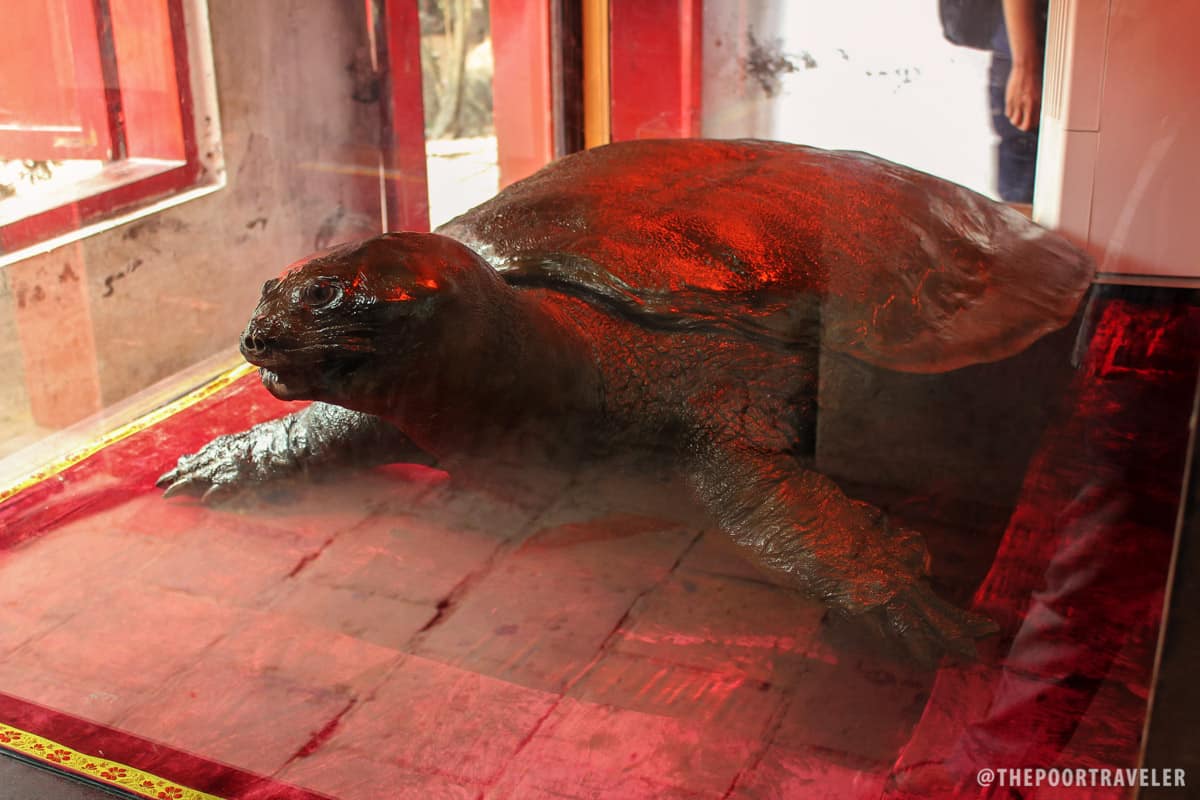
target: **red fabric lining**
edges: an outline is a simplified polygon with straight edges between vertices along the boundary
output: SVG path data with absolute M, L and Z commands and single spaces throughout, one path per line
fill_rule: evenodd
M 146 772 L 184 786 L 224 798 L 244 800 L 326 800 L 326 796 L 234 768 L 139 737 L 133 734 L 83 720 L 0 692 L 0 719 L 11 726 L 60 743 L 73 749 Z M 65 769 L 58 765 L 45 764 L 55 769 Z

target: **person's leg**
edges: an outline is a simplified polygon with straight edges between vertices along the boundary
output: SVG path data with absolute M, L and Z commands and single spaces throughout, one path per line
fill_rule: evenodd
M 999 138 L 997 146 L 997 193 L 1004 202 L 1032 203 L 1036 163 L 1038 132 L 1036 128 L 1028 132 L 1020 130 L 1011 124 L 1005 115 L 1005 92 L 1012 61 L 996 53 L 992 60 L 989 77 L 989 99 L 993 128 Z

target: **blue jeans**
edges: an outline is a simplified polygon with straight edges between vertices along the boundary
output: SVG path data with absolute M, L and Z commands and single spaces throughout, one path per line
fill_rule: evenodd
M 997 193 L 1005 202 L 1031 203 L 1033 198 L 1038 136 L 1038 130 L 1022 131 L 1013 126 L 1005 115 L 1005 92 L 1012 61 L 1001 53 L 993 53 L 989 75 L 989 97 L 993 128 L 1000 140 L 997 149 Z

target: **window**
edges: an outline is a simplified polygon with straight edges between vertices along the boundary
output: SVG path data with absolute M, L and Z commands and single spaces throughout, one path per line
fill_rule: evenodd
M 0 32 L 0 262 L 13 260 L 17 252 L 50 241 L 81 234 L 90 226 L 150 207 L 199 187 L 215 188 L 220 182 L 215 106 L 208 106 L 213 94 L 204 90 L 208 48 L 189 47 L 189 30 L 193 42 L 202 42 L 206 17 L 202 0 L 8 0 L 5 25 Z

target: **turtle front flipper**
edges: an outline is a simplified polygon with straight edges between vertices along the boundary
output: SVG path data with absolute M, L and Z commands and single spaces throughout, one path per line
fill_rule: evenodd
M 314 403 L 302 411 L 256 425 L 245 431 L 217 437 L 194 454 L 181 456 L 176 467 L 160 477 L 155 485 L 165 489 L 166 498 L 177 494 L 200 495 L 205 502 L 219 501 L 248 488 L 279 480 L 341 467 L 374 465 L 398 462 L 432 464 L 434 459 L 421 451 L 396 427 L 378 417 L 323 403 Z
M 900 642 L 913 657 L 928 665 L 945 653 L 974 657 L 974 640 L 998 630 L 991 620 L 958 608 L 936 596 L 927 581 L 928 553 L 918 533 L 891 526 L 882 512 L 868 504 L 848 498 L 830 478 L 801 467 L 791 455 L 735 445 L 706 444 L 698 448 L 691 472 L 692 487 L 721 525 L 753 563 L 840 614 L 862 619 L 868 626 Z

